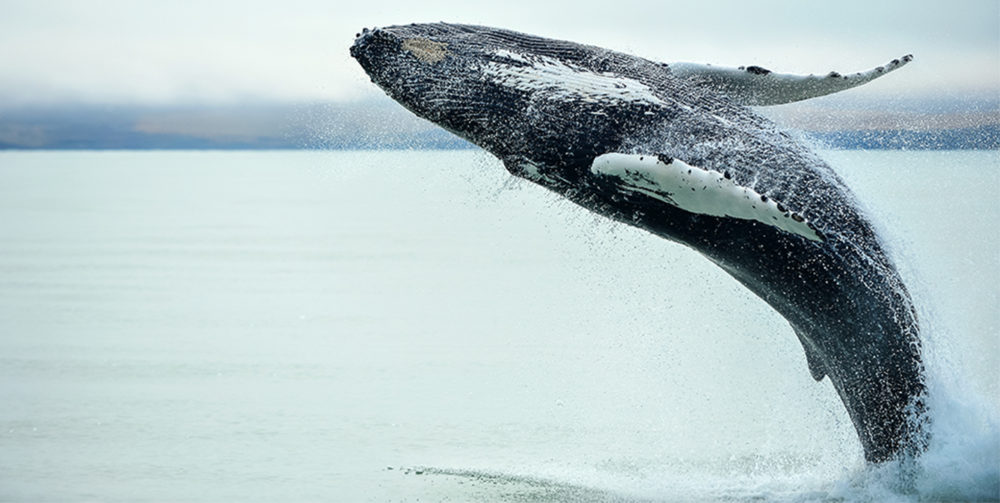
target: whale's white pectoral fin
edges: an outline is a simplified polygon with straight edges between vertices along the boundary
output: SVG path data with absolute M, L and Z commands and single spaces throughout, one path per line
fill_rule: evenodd
M 806 238 L 813 241 L 824 241 L 823 235 L 809 222 L 800 215 L 785 208 L 781 203 L 751 189 L 737 184 L 729 174 L 688 165 L 682 161 L 662 155 L 647 155 L 608 153 L 595 158 L 591 167 L 592 173 L 610 180 L 621 192 L 642 194 L 692 213 L 757 221 Z
M 822 76 L 810 75 L 799 75 L 775 73 L 757 66 L 733 68 L 691 63 L 672 63 L 668 65 L 672 74 L 702 86 L 706 86 L 726 95 L 738 103 L 750 106 L 765 106 L 789 103 L 826 95 L 849 89 L 864 84 L 904 66 L 912 60 L 912 55 L 906 55 L 899 59 L 895 59 L 885 65 L 867 71 L 850 74 L 841 74 L 834 71 Z

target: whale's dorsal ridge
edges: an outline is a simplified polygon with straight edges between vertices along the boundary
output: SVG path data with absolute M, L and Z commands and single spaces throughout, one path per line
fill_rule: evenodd
M 685 62 L 671 63 L 667 66 L 672 74 L 700 86 L 706 87 L 721 93 L 740 104 L 750 106 L 766 106 L 784 104 L 822 96 L 846 90 L 864 84 L 904 66 L 913 59 L 912 55 L 907 55 L 871 70 L 849 74 L 843 74 L 833 71 L 821 76 L 778 73 L 756 66 L 743 66 L 735 68 Z

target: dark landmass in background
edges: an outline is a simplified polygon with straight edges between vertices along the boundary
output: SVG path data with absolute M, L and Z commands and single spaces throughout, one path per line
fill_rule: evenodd
M 62 105 L 0 107 L 0 149 L 431 149 L 459 149 L 475 147 L 427 121 L 420 119 L 388 99 L 340 104 L 259 104 L 196 106 Z M 837 149 L 1000 149 L 1000 114 L 993 99 L 965 102 L 850 102 L 817 100 L 758 110 L 788 128 L 798 130 L 827 147 Z

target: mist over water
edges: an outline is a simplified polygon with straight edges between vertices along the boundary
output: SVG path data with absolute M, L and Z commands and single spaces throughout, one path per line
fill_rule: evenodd
M 785 321 L 706 259 L 680 246 L 598 218 L 537 187 L 510 178 L 496 160 L 481 152 L 132 152 L 0 153 L 0 418 L 0 501 L 252 500 L 709 501 L 940 501 L 1000 499 L 1000 299 L 1000 232 L 993 225 L 1000 217 L 1000 164 L 996 152 L 824 152 L 870 212 L 894 254 L 921 313 L 933 434 L 929 451 L 912 465 L 867 468 L 847 414 L 829 382 L 811 380 L 801 347 Z

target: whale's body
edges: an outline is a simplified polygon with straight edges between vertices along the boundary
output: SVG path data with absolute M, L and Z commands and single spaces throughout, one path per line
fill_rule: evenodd
M 695 65 L 668 65 L 600 48 L 477 26 L 430 24 L 364 30 L 350 50 L 375 83 L 411 111 L 476 144 L 500 158 L 511 173 L 537 183 L 590 210 L 693 248 L 718 265 L 785 316 L 805 349 L 810 372 L 817 381 L 828 375 L 850 414 L 868 461 L 879 462 L 920 451 L 926 440 L 921 425 L 924 386 L 917 318 L 909 295 L 879 239 L 842 180 L 822 159 L 744 105 L 767 105 L 809 98 L 860 84 L 905 64 L 909 57 L 865 73 L 816 77 L 782 76 L 757 67 L 726 69 Z

